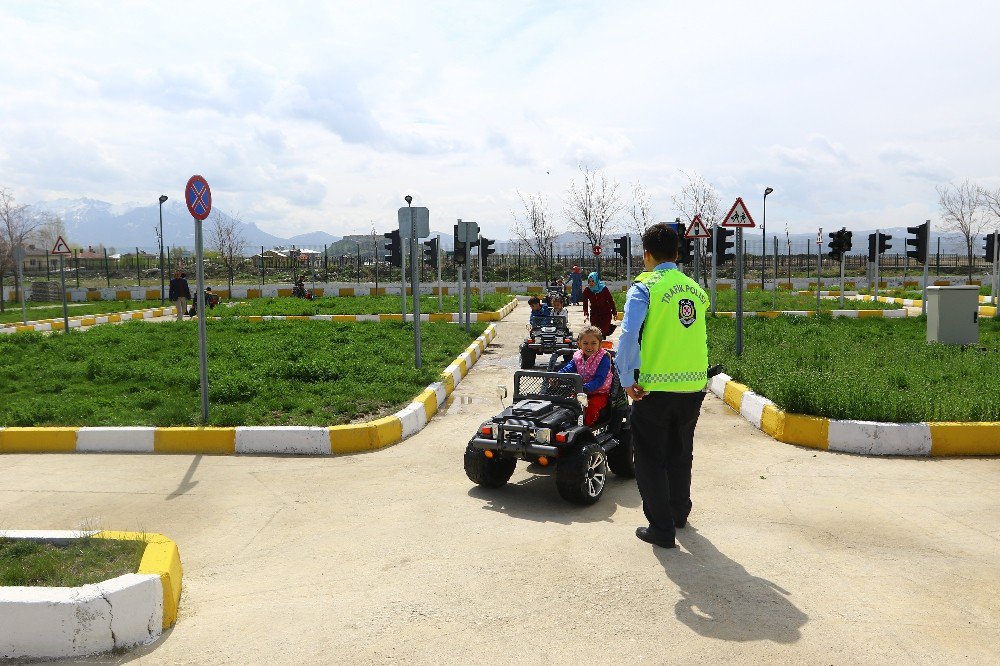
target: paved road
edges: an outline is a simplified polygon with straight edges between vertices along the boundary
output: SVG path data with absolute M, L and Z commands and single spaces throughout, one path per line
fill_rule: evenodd
M 0 457 L 0 528 L 69 528 L 83 526 L 160 531 L 177 540 L 185 565 L 180 623 L 161 642 L 137 657 L 141 663 L 662 663 L 995 663 L 1000 639 L 998 544 L 1000 529 L 1000 460 L 872 459 L 820 452 L 772 442 L 710 396 L 698 429 L 692 525 L 679 533 L 680 549 L 663 552 L 635 539 L 633 531 L 643 520 L 634 482 L 614 479 L 600 504 L 583 509 L 563 503 L 546 473 L 519 468 L 509 487 L 495 492 L 473 488 L 461 469 L 464 444 L 477 425 L 499 409 L 493 386 L 510 380 L 527 308 L 519 308 L 500 326 L 500 337 L 458 389 L 446 411 L 414 438 L 384 451 L 332 458 L 69 455 L 12 455 Z

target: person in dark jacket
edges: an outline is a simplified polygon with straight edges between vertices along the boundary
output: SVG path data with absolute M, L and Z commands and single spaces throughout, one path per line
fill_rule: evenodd
M 169 283 L 169 291 L 168 298 L 175 304 L 177 321 L 182 321 L 183 317 L 187 310 L 187 302 L 191 297 L 190 289 L 185 274 L 175 270 L 174 276 Z
M 617 308 L 609 288 L 601 281 L 597 272 L 590 272 L 588 279 L 588 285 L 583 291 L 583 311 L 585 318 L 589 317 L 590 323 L 600 329 L 605 338 L 611 334 L 614 330 L 612 323 L 617 314 Z

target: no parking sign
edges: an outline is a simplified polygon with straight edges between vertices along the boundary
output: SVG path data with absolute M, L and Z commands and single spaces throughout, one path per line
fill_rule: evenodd
M 189 180 L 185 188 L 185 197 L 188 209 L 192 216 L 199 221 L 205 220 L 210 215 L 212 202 L 210 188 L 206 180 L 201 175 L 194 175 Z

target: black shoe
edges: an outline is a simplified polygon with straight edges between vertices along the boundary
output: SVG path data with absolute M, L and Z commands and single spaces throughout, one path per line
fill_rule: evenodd
M 657 538 L 647 527 L 638 527 L 635 532 L 636 536 L 641 540 L 646 542 L 666 549 L 675 548 L 676 544 L 672 537 L 669 541 Z
M 687 521 L 685 518 L 684 520 L 679 521 L 679 522 L 675 521 L 674 526 L 678 529 L 686 527 Z

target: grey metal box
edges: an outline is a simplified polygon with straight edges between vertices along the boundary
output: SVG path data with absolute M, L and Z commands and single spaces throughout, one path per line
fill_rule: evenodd
M 968 345 L 977 344 L 979 340 L 978 321 L 978 305 L 979 287 L 974 285 L 967 286 L 927 286 L 927 342 L 937 342 L 945 344 Z

